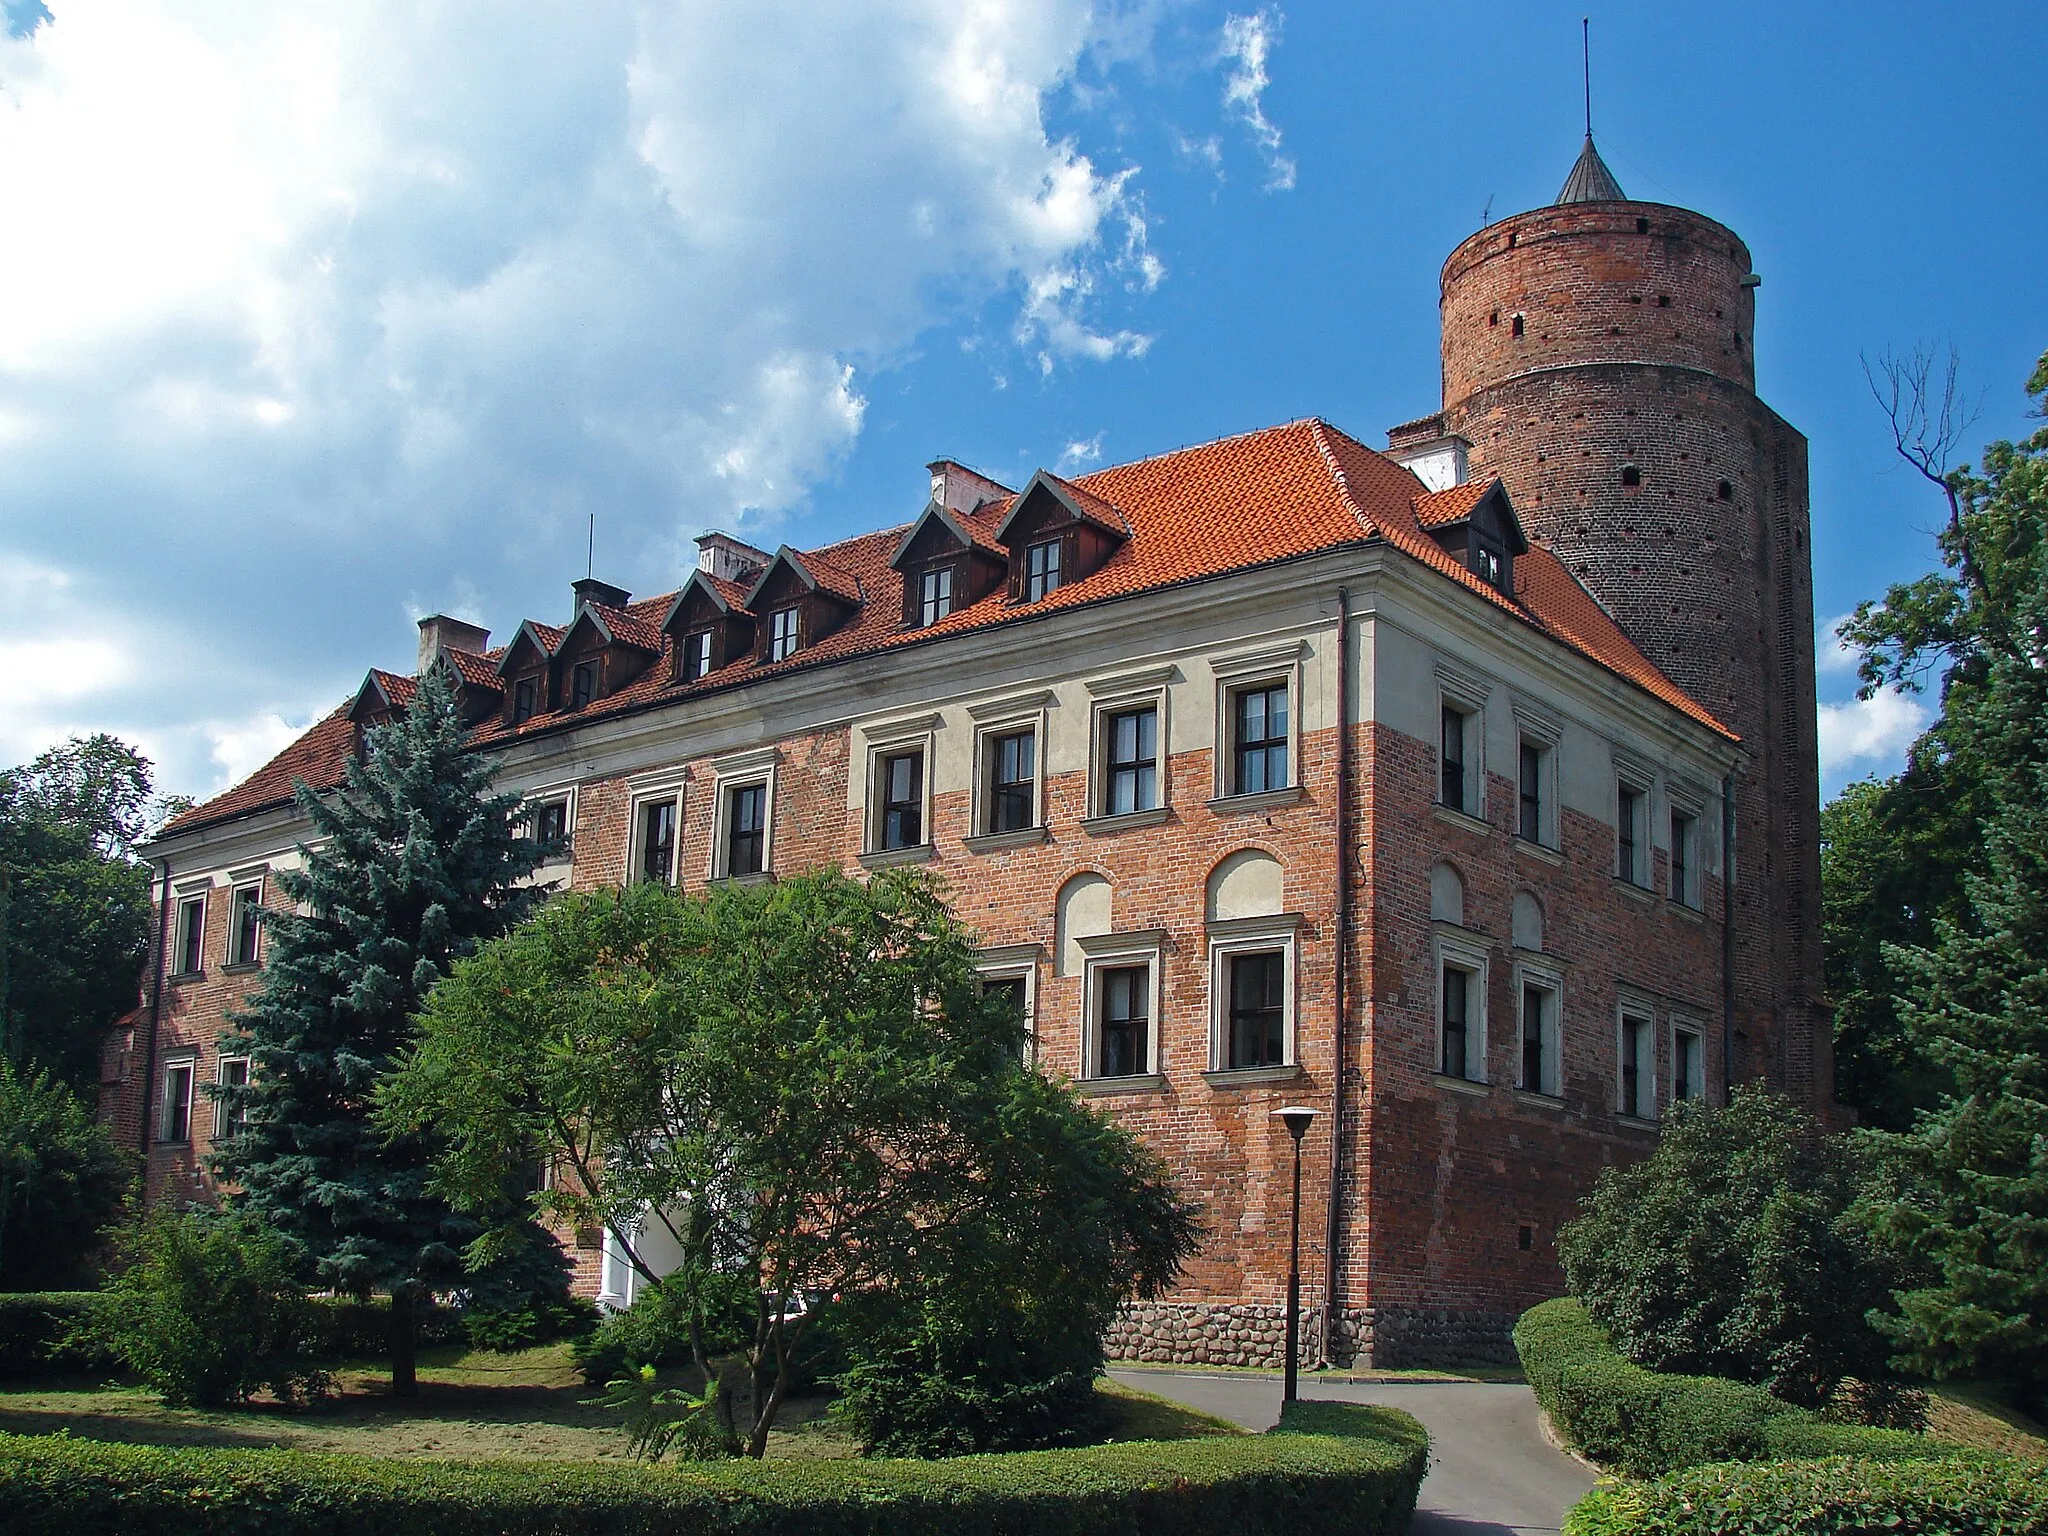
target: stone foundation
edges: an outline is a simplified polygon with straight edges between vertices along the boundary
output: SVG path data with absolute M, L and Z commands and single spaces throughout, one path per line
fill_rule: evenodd
M 1453 1309 L 1391 1307 L 1345 1309 L 1326 1360 L 1322 1345 L 1323 1319 L 1321 1311 L 1304 1309 L 1300 1325 L 1302 1363 L 1366 1369 L 1387 1369 L 1463 1365 L 1515 1365 L 1516 1358 L 1509 1335 L 1515 1315 Z M 1176 1364 L 1278 1367 L 1284 1364 L 1285 1308 L 1276 1306 L 1150 1303 L 1125 1308 L 1112 1325 L 1105 1344 L 1110 1358 Z

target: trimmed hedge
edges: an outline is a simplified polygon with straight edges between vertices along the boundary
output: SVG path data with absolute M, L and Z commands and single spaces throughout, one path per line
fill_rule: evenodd
M 1603 1483 L 1576 1506 L 1564 1526 L 1565 1536 L 1777 1536 L 1789 1530 L 1821 1536 L 2038 1536 L 2048 1533 L 2048 1469 L 1998 1457 L 1967 1455 L 1948 1460 L 1907 1464 L 1846 1458 L 1698 1467 L 1648 1483 Z
M 67 1336 L 85 1316 L 96 1293 L 89 1292 L 0 1293 L 0 1379 L 21 1380 L 68 1374 L 102 1373 L 116 1368 L 116 1362 L 102 1352 L 84 1345 L 66 1345 Z
M 451 1463 L 270 1451 L 172 1449 L 0 1434 L 0 1499 L 10 1536 L 213 1536 L 254 1531 L 279 1536 L 598 1536 L 1014 1536 L 1298 1536 L 1305 1530 L 1344 1536 L 1395 1536 L 1406 1531 L 1427 1459 L 1427 1436 L 1409 1415 L 1371 1406 L 1321 1403 L 1291 1405 L 1281 1427 L 1268 1435 L 1119 1445 L 935 1461 L 837 1461 L 695 1464 L 683 1469 L 555 1463 Z
M 1713 1378 L 1657 1373 L 1625 1359 L 1575 1298 L 1562 1298 L 1533 1307 L 1516 1323 L 1513 1338 L 1531 1389 L 1554 1424 L 1592 1459 L 1633 1476 L 1646 1477 L 1704 1463 L 1790 1457 L 1851 1456 L 1885 1460 L 1941 1457 L 1954 1449 L 1918 1434 L 1830 1423 L 1774 1397 L 1760 1387 Z

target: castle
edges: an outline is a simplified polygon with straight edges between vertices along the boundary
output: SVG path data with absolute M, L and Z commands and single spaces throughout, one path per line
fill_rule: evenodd
M 1748 251 L 1731 231 L 1694 211 L 1628 200 L 1588 140 L 1557 201 L 1478 230 L 1442 268 L 1442 408 L 1393 430 L 1380 453 L 1320 420 L 1303 420 L 1068 479 L 1042 470 L 1016 488 L 940 459 L 909 522 L 818 549 L 764 551 L 714 533 L 678 590 L 648 598 L 585 579 L 559 625 L 528 619 L 504 645 L 448 616 L 420 621 L 419 668 L 450 668 L 476 745 L 573 853 L 543 877 L 573 890 L 652 878 L 689 888 L 823 866 L 926 865 L 982 940 L 984 975 L 1026 1014 L 1038 1063 L 1147 1135 L 1206 1206 L 1211 1239 L 1175 1294 L 1122 1320 L 1113 1351 L 1153 1359 L 1259 1364 L 1280 1351 L 1291 1148 L 1277 1105 L 1315 1106 L 1304 1200 L 1304 1313 L 1325 1358 L 1382 1365 L 1500 1354 L 1515 1313 L 1561 1287 L 1552 1239 L 1602 1167 L 1642 1156 L 1670 1104 L 1761 1079 L 1824 1111 L 1832 1104 L 1828 1020 L 1820 989 L 1815 703 L 1805 441 L 1754 394 L 1755 286 Z M 248 1072 L 217 1049 L 225 1015 L 261 972 L 260 908 L 298 854 L 292 784 L 334 787 L 363 730 L 407 707 L 416 678 L 372 670 L 359 692 L 247 781 L 176 819 L 150 845 L 162 915 L 143 1007 L 113 1032 L 104 1057 L 103 1111 L 147 1157 L 152 1195 L 205 1196 L 208 1140 L 222 1130 L 202 1085 Z M 635 1281 L 608 1238 L 570 1234 L 584 1291 L 622 1305 Z

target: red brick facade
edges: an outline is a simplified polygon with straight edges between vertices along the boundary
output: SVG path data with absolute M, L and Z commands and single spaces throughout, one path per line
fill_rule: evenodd
M 1500 474 L 1532 544 L 1494 584 L 1414 509 L 1429 498 L 1407 471 L 1312 422 L 1065 482 L 1039 477 L 1095 543 L 1072 539 L 1060 601 L 1033 608 L 1015 545 L 1063 515 L 1029 487 L 1006 524 L 984 499 L 950 522 L 993 578 L 929 635 L 888 555 L 901 540 L 917 571 L 946 556 L 900 529 L 801 557 L 849 615 L 814 661 L 738 656 L 698 683 L 666 652 L 611 712 L 514 722 L 490 700 L 499 652 L 458 658 L 506 783 L 540 802 L 573 800 L 574 863 L 547 872 L 577 890 L 654 876 L 694 890 L 723 875 L 731 792 L 758 782 L 770 808 L 765 874 L 919 861 L 944 883 L 1001 977 L 1026 978 L 1038 1063 L 1145 1133 L 1204 1204 L 1210 1239 L 1173 1297 L 1127 1316 L 1111 1342 L 1123 1354 L 1243 1363 L 1275 1356 L 1285 1284 L 1291 1142 L 1270 1112 L 1293 1102 L 1324 1111 L 1304 1147 L 1302 1278 L 1316 1348 L 1381 1363 L 1501 1353 L 1513 1314 L 1560 1288 L 1553 1238 L 1601 1168 L 1641 1155 L 1674 1093 L 1764 1071 L 1816 1100 L 1826 1089 L 1805 965 L 1812 772 L 1812 680 L 1801 442 L 1748 394 L 1746 253 L 1709 220 L 1625 203 L 1526 216 L 1473 236 L 1445 269 L 1447 407 L 1479 465 Z M 215 1037 L 250 976 L 224 971 L 232 881 L 293 857 L 293 814 L 259 775 L 159 840 L 174 907 L 190 876 L 211 878 L 202 973 L 171 977 L 109 1052 L 107 1112 L 137 1139 L 162 1137 L 167 1062 L 212 1080 Z M 1704 324 L 1677 362 L 1602 356 L 1575 370 L 1556 358 L 1623 346 L 1581 311 L 1616 282 L 1663 294 L 1688 318 L 1718 308 L 1745 350 L 1720 361 Z M 1235 966 L 1284 979 L 1280 1059 L 1230 1060 Z M 1239 699 L 1249 689 L 1285 700 L 1285 769 L 1279 789 L 1238 783 Z M 990 742 L 1021 731 L 1034 742 L 1028 825 L 998 829 L 990 818 Z M 1157 804 L 1122 810 L 1111 785 L 1117 720 L 1152 710 Z M 923 794 L 908 847 L 883 846 L 877 761 L 915 752 Z M 186 1144 L 150 1141 L 151 1191 L 190 1192 L 213 1112 L 199 1096 Z M 1725 989 L 1720 797 L 1732 780 L 1738 810 L 1734 1014 Z M 1497 303 L 1544 314 L 1545 372 L 1518 372 L 1488 319 Z M 1141 978 L 1144 1044 L 1111 1078 L 1108 985 Z M 1677 221 L 1638 276 L 1597 243 L 1650 217 Z M 642 828 L 652 803 L 676 806 L 674 857 L 660 868 Z M 1540 256 L 1520 275 L 1472 256 L 1509 235 Z M 666 602 L 615 597 L 618 625 L 660 625 Z M 1618 452 L 1643 472 L 1627 502 L 1600 481 Z M 583 1248 L 580 1283 L 594 1294 L 610 1277 Z M 280 761 L 307 778 L 319 753 L 303 744 Z M 755 599 L 731 581 L 717 590 L 735 613 Z M 1464 779 L 1441 761 L 1454 724 Z

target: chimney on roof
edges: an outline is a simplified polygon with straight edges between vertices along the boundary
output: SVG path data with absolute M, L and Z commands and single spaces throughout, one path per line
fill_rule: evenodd
M 753 582 L 768 565 L 770 557 L 767 553 L 744 543 L 722 532 L 710 531 L 697 537 L 696 542 L 699 548 L 698 568 L 711 577 L 738 585 L 747 585 Z
M 573 582 L 574 606 L 572 610 L 572 620 L 586 602 L 613 608 L 623 608 L 630 602 L 630 594 L 627 590 L 594 578 L 587 577 Z
M 431 615 L 418 620 L 419 637 L 417 675 L 423 675 L 443 650 L 451 649 L 480 654 L 487 649 L 490 632 L 486 629 L 446 615 Z
M 1469 477 L 1468 457 L 1470 442 L 1461 436 L 1447 431 L 1442 415 L 1434 415 L 1389 428 L 1387 456 L 1410 470 L 1434 493 L 1466 482 Z
M 1011 489 L 950 459 L 942 458 L 929 464 L 931 501 L 956 513 L 970 513 L 983 503 L 1013 495 Z

